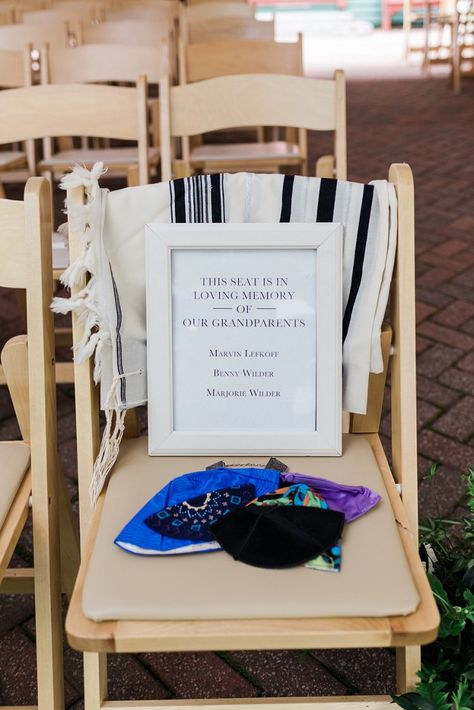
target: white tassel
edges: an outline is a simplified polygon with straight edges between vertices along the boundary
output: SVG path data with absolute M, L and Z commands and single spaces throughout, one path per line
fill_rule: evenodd
M 101 355 L 104 342 L 110 339 L 110 334 L 102 328 L 99 305 L 96 299 L 96 284 L 97 258 L 93 238 L 100 219 L 96 199 L 99 186 L 98 180 L 106 171 L 102 162 L 96 162 L 91 170 L 82 165 L 75 165 L 72 172 L 63 176 L 60 185 L 62 189 L 67 190 L 81 186 L 84 187 L 87 199 L 86 204 L 69 204 L 67 212 L 70 225 L 77 233 L 81 233 L 81 252 L 75 261 L 71 263 L 61 276 L 61 283 L 70 288 L 80 283 L 86 273 L 90 273 L 90 278 L 86 286 L 73 298 L 66 299 L 58 297 L 54 299 L 51 307 L 54 312 L 63 314 L 74 312 L 84 326 L 84 334 L 82 340 L 74 349 L 74 357 L 77 362 L 82 362 L 95 354 L 94 378 L 97 383 L 102 368 Z M 68 228 L 67 224 L 61 226 L 59 230 L 63 237 Z
M 95 506 L 98 498 L 105 484 L 109 474 L 117 458 L 125 427 L 125 420 L 126 410 L 105 410 L 106 424 L 102 437 L 100 449 L 94 465 L 92 477 L 89 489 L 89 493 L 92 506 Z
M 95 506 L 98 498 L 107 480 L 109 474 L 115 463 L 118 456 L 120 445 L 125 429 L 125 418 L 127 409 L 120 409 L 119 392 L 120 381 L 122 378 L 136 374 L 141 374 L 142 370 L 122 374 L 114 377 L 110 388 L 107 397 L 105 409 L 106 423 L 102 437 L 99 453 L 95 461 L 89 491 L 90 498 L 92 506 Z

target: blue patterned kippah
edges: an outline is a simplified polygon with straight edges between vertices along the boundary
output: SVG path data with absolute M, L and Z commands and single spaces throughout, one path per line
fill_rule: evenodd
M 151 529 L 163 535 L 175 538 L 205 542 L 215 540 L 209 527 L 220 518 L 236 508 L 244 506 L 255 497 L 255 486 L 251 484 L 245 484 L 237 487 L 224 488 L 196 496 L 175 505 L 169 506 L 154 513 L 144 520 L 145 524 Z

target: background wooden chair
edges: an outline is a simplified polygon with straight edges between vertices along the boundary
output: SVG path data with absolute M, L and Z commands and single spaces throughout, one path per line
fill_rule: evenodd
M 0 85 L 1 89 L 16 88 L 23 86 L 30 86 L 32 82 L 31 55 L 31 45 L 26 45 L 23 50 L 0 50 Z M 6 181 L 13 170 L 22 170 L 25 174 L 25 180 L 29 175 L 34 175 L 35 167 L 34 144 L 30 141 L 23 146 L 8 146 L 6 150 L 0 151 L 0 198 L 5 198 L 5 193 L 1 180 Z
M 90 44 L 68 49 L 50 49 L 43 47 L 41 54 L 41 83 L 46 84 L 98 83 L 135 83 L 140 75 L 146 77 L 147 84 L 158 84 L 160 77 L 168 73 L 167 44 L 163 43 L 161 47 L 132 45 L 102 44 L 94 45 Z M 54 151 L 53 140 L 47 137 L 44 141 L 44 157 L 39 166 L 40 171 L 63 172 L 76 163 L 92 166 L 96 161 L 103 161 L 112 176 L 128 176 L 129 185 L 136 181 L 136 173 L 139 157 L 137 147 L 103 147 L 82 145 L 79 149 L 71 144 L 67 147 Z M 152 119 L 151 126 L 152 144 L 148 151 L 148 164 L 156 176 L 160 158 L 158 127 L 158 107 L 156 98 L 151 104 Z
M 71 7 L 68 7 L 69 3 L 63 3 L 60 5 L 55 5 L 50 8 L 43 10 L 25 12 L 23 16 L 24 22 L 34 25 L 46 25 L 58 23 L 64 21 L 68 22 L 71 27 L 80 21 L 100 22 L 105 16 L 104 8 L 87 3 L 83 5 L 79 5 L 71 0 Z
M 113 21 L 108 20 L 102 23 L 88 26 L 83 23 L 79 36 L 79 44 L 116 44 L 125 45 L 130 44 L 132 38 L 135 45 L 144 45 L 154 47 L 159 47 L 168 37 L 168 29 L 166 25 L 153 23 L 143 20 L 133 18 L 128 19 Z
M 254 18 L 254 10 L 248 3 L 229 1 L 225 0 L 219 3 L 213 2 L 206 2 L 195 4 L 188 6 L 181 5 L 180 11 L 184 15 L 186 20 L 190 22 L 211 20 L 217 17 L 228 18 L 230 23 L 235 18 Z
M 299 604 L 301 588 L 293 593 L 285 587 L 285 601 L 281 600 L 281 618 L 252 618 L 252 595 L 248 595 L 249 612 L 227 618 L 213 618 L 213 609 L 193 620 L 176 606 L 165 611 L 162 604 L 176 601 L 177 586 L 180 598 L 192 600 L 196 590 L 180 584 L 178 579 L 163 576 L 162 560 L 133 557 L 111 549 L 115 528 L 134 514 L 140 504 L 156 491 L 159 475 L 164 480 L 185 471 L 201 469 L 212 460 L 208 457 L 184 457 L 150 458 L 140 438 L 126 440 L 107 488 L 101 495 L 95 510 L 91 509 L 88 491 L 99 442 L 98 411 L 90 361 L 75 366 L 79 490 L 83 556 L 65 627 L 72 647 L 84 651 L 86 708 L 107 708 L 106 652 L 140 652 L 302 648 L 397 647 L 398 688 L 401 693 L 414 687 L 420 658 L 418 645 L 433 640 L 440 620 L 417 549 L 417 488 L 414 260 L 414 212 L 412 175 L 407 165 L 393 165 L 389 174 L 398 194 L 398 236 L 396 268 L 392 286 L 391 315 L 392 329 L 386 328 L 382 336 L 386 371 L 370 377 L 368 410 L 366 416 L 352 415 L 341 458 L 288 459 L 289 465 L 325 475 L 346 470 L 348 480 L 353 480 L 354 462 L 347 459 L 351 447 L 363 447 L 365 454 L 357 463 L 357 483 L 364 483 L 363 470 L 374 469 L 392 525 L 392 534 L 400 544 L 420 601 L 416 611 L 407 614 L 351 617 L 290 618 L 289 606 Z M 377 710 L 391 710 L 390 697 L 299 698 L 297 705 Z M 392 469 L 388 463 L 378 435 L 385 380 L 391 351 Z M 106 600 L 102 598 L 103 621 L 88 619 L 83 609 L 83 592 L 87 583 L 89 598 L 102 589 L 107 579 Z M 218 579 L 201 576 L 198 587 L 212 608 Z M 186 700 L 187 708 L 233 707 L 236 700 Z M 172 707 L 172 701 L 116 701 L 118 708 Z M 133 618 L 128 611 L 119 616 L 111 588 L 125 592 L 127 603 L 136 605 Z M 81 235 L 70 225 L 71 259 L 81 253 Z M 245 709 L 268 703 L 266 698 L 239 699 L 238 706 Z M 367 590 L 380 581 L 379 565 L 373 560 L 371 579 L 364 582 Z M 84 204 L 83 188 L 69 191 L 70 204 Z M 381 540 L 380 555 L 388 541 L 384 533 L 366 529 L 371 540 Z M 285 709 L 295 708 L 295 700 L 273 699 L 271 704 Z M 80 321 L 73 317 L 74 341 L 79 342 L 84 331 Z M 156 616 L 144 617 L 143 594 L 154 607 Z M 199 564 L 195 557 L 172 567 L 179 574 L 179 565 Z M 354 594 L 347 588 L 349 604 L 353 604 Z M 85 283 L 85 279 L 72 292 L 73 297 Z M 220 609 L 227 599 L 219 598 Z M 274 587 L 266 593 L 279 594 Z M 246 575 L 243 564 L 239 573 Z M 355 525 L 365 525 L 364 518 Z
M 180 85 L 216 77 L 237 74 L 285 74 L 297 76 L 304 76 L 302 38 L 300 34 L 296 43 L 278 43 L 272 40 L 223 39 L 210 42 L 202 42 L 186 45 L 180 40 L 178 46 Z M 273 161 L 278 167 L 279 155 L 296 151 L 304 156 L 306 152 L 306 132 L 302 130 L 286 129 L 285 142 L 279 141 L 278 128 L 274 127 L 270 143 L 265 142 L 264 127 L 258 127 L 257 132 L 257 144 L 244 144 L 242 151 L 251 152 L 260 159 L 266 158 L 270 165 Z M 218 159 L 220 150 L 224 160 L 229 154 L 229 141 L 225 146 L 213 145 L 210 152 L 213 159 Z M 206 147 L 202 145 L 201 137 L 194 137 L 190 147 L 199 153 L 202 160 L 206 158 Z M 303 156 L 299 170 L 304 172 L 306 168 Z M 221 170 L 227 170 L 223 163 Z M 232 160 L 228 169 L 232 170 Z
M 54 357 L 53 322 L 50 306 L 53 291 L 51 241 L 51 204 L 49 183 L 44 178 L 30 178 L 26 186 L 24 202 L 0 199 L 0 282 L 2 286 L 25 289 L 27 294 L 28 336 L 19 336 L 9 341 L 2 351 L 2 360 L 23 440 L 0 443 L 0 593 L 35 593 L 38 693 L 38 710 L 62 710 L 64 705 L 62 654 L 62 631 L 60 553 L 62 558 L 63 589 L 70 595 L 78 565 L 78 542 L 64 480 L 59 471 L 56 440 L 56 403 Z M 33 504 L 34 569 L 7 568 L 27 518 L 31 492 Z
M 464 0 L 464 2 L 459 2 L 456 10 L 454 14 L 453 29 L 452 74 L 453 89 L 458 95 L 461 91 L 463 78 L 470 78 L 474 77 L 474 5 L 473 0 Z
M 273 40 L 275 35 L 274 21 L 258 21 L 250 17 L 236 15 L 232 16 L 221 15 L 217 12 L 212 16 L 201 19 L 189 19 L 185 9 L 180 11 L 179 22 L 179 35 L 184 44 L 234 38 L 247 39 L 256 39 Z
M 189 137 L 221 129 L 261 126 L 280 126 L 300 129 L 334 131 L 334 155 L 320 157 L 316 166 L 316 175 L 346 179 L 346 142 L 345 81 L 343 71 L 337 70 L 333 80 L 318 80 L 292 76 L 255 74 L 222 77 L 171 88 L 164 80 L 160 86 L 161 137 L 162 155 L 162 179 L 189 175 L 195 170 L 211 171 L 230 170 L 274 171 L 277 166 L 305 168 L 307 157 L 305 141 L 297 148 L 288 144 L 272 143 L 262 144 L 262 152 L 255 151 L 254 144 L 236 144 L 227 148 L 219 144 L 213 153 L 214 146 L 207 144 L 190 149 Z M 182 138 L 182 159 L 173 163 L 172 138 Z
M 137 142 L 138 147 L 134 148 L 135 162 L 124 159 L 124 169 L 128 169 L 130 184 L 147 184 L 149 175 L 148 162 L 148 130 L 146 92 L 146 78 L 140 77 L 135 88 L 77 84 L 46 85 L 0 91 L 0 144 L 70 135 L 98 137 Z M 72 362 L 57 362 L 56 367 L 56 381 L 62 383 L 73 382 Z M 53 264 L 53 277 L 57 281 L 67 265 L 63 260 L 64 247 L 55 251 L 57 255 Z M 57 346 L 70 344 L 70 327 L 56 329 L 56 342 Z M 60 236 L 54 234 L 51 226 L 49 238 L 58 243 Z M 40 163 L 38 168 L 47 172 L 51 170 L 51 166 Z M 70 165 L 66 161 L 62 167 L 63 172 Z

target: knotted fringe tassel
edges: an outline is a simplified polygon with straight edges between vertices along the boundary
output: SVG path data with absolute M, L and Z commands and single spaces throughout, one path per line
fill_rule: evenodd
M 136 374 L 141 374 L 141 370 L 122 374 L 114 377 L 108 393 L 105 408 L 106 424 L 103 432 L 100 449 L 94 464 L 92 477 L 89 489 L 89 493 L 92 506 L 95 506 L 98 498 L 107 480 L 109 474 L 117 458 L 125 429 L 125 418 L 127 409 L 120 409 L 119 392 L 120 379 Z
M 78 284 L 86 273 L 91 274 L 88 283 L 74 298 L 54 298 L 51 309 L 57 313 L 65 314 L 73 311 L 84 326 L 84 334 L 80 343 L 75 347 L 74 356 L 76 362 L 82 362 L 95 354 L 94 379 L 97 383 L 101 375 L 101 354 L 104 343 L 110 340 L 110 334 L 103 326 L 100 316 L 100 309 L 96 294 L 97 272 L 97 260 L 94 236 L 100 225 L 100 212 L 97 198 L 100 176 L 106 172 L 102 162 L 96 162 L 91 170 L 79 165 L 74 166 L 73 171 L 63 177 L 59 187 L 66 190 L 81 186 L 85 188 L 86 201 L 84 205 L 68 204 L 68 217 L 74 231 L 81 234 L 82 250 L 79 256 L 65 271 L 61 277 L 61 283 L 70 288 Z M 59 230 L 65 237 L 67 233 L 67 225 L 61 225 Z
M 76 165 L 71 173 L 64 176 L 60 184 L 61 189 L 67 190 L 81 186 L 85 189 L 86 201 L 85 205 L 69 204 L 67 211 L 70 224 L 76 233 L 81 234 L 82 249 L 80 255 L 62 274 L 61 283 L 70 288 L 80 283 L 85 274 L 89 274 L 89 281 L 73 298 L 54 298 L 52 306 L 52 311 L 63 314 L 74 312 L 83 326 L 84 334 L 79 344 L 75 346 L 74 356 L 75 362 L 82 362 L 95 355 L 94 380 L 98 382 L 101 376 L 102 349 L 105 342 L 110 341 L 110 334 L 105 327 L 97 294 L 98 261 L 97 254 L 97 236 L 100 231 L 101 214 L 98 196 L 100 176 L 105 172 L 103 162 L 97 162 L 90 171 L 83 166 Z M 92 505 L 95 505 L 99 495 L 117 458 L 125 427 L 126 410 L 122 409 L 119 397 L 120 380 L 127 375 L 114 376 L 105 404 L 106 425 L 102 437 L 100 449 L 94 465 L 89 492 Z M 60 231 L 64 237 L 67 233 L 67 225 L 62 225 Z

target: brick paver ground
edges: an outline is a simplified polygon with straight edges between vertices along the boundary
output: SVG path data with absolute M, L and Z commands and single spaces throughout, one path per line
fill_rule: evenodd
M 421 515 L 449 514 L 457 510 L 462 491 L 459 475 L 474 461 L 474 205 L 473 183 L 474 167 L 474 85 L 467 85 L 459 98 L 452 95 L 444 79 L 358 82 L 348 85 L 349 179 L 362 180 L 385 177 L 390 162 L 410 162 L 415 175 L 417 212 L 418 384 L 418 398 L 420 480 L 433 462 L 441 463 L 441 471 L 434 483 L 420 482 Z M 386 693 L 394 690 L 394 655 L 390 650 L 328 651 L 288 652 L 289 651 L 185 654 L 146 654 L 110 658 L 110 698 L 166 698 L 321 694 Z M 0 597 L 0 702 L 6 704 L 33 703 L 35 694 L 34 665 L 34 609 L 31 597 Z M 77 507 L 75 475 L 74 406 L 71 387 L 58 387 L 60 449 L 72 498 Z M 66 647 L 65 655 L 67 704 L 74 710 L 82 709 L 81 656 Z M 0 292 L 1 342 L 20 331 L 12 292 Z M 14 438 L 18 430 L 5 388 L 0 388 L 0 438 Z M 27 528 L 13 561 L 18 565 L 31 562 L 31 533 Z M 383 442 L 389 445 L 390 423 L 385 416 L 382 425 Z M 324 141 L 317 147 L 327 149 Z

